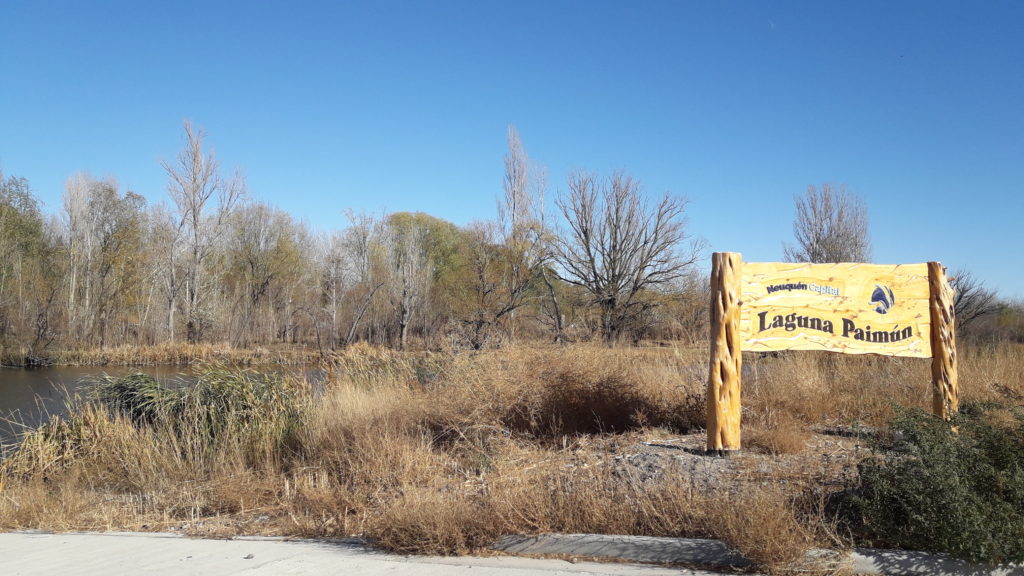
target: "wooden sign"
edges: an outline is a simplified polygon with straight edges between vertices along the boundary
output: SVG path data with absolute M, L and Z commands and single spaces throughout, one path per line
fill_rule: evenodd
M 852 354 L 873 354 L 931 358 L 928 264 L 880 265 L 853 263 L 823 264 L 797 263 L 744 263 L 741 282 L 741 311 L 740 330 L 743 350 L 758 352 L 786 350 L 823 350 Z
M 933 412 L 947 420 L 958 410 L 958 387 L 954 295 L 940 262 L 887 266 L 856 263 L 822 264 L 792 263 L 743 263 L 739 253 L 720 252 L 712 255 L 709 377 L 707 387 L 707 451 L 725 453 L 740 449 L 742 351 L 819 350 L 856 354 L 873 354 L 932 358 Z

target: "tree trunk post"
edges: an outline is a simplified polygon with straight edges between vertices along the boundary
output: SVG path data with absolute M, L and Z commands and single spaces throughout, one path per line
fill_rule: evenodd
M 740 285 L 742 266 L 741 253 L 716 252 L 712 256 L 710 318 L 710 364 L 706 398 L 707 414 L 707 451 L 721 454 L 741 450 L 741 375 L 742 361 L 740 339 Z
M 954 292 L 948 281 L 944 267 L 938 262 L 928 262 L 929 278 L 931 331 L 932 365 L 933 413 L 948 421 L 958 410 L 958 369 L 955 339 L 955 321 Z

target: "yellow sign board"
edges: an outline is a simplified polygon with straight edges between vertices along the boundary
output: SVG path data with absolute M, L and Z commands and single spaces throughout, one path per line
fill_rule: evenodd
M 931 357 L 928 264 L 878 265 L 855 263 L 821 264 L 797 263 L 742 263 L 740 331 L 743 351 L 822 350 L 853 354 L 876 354 L 894 356 Z

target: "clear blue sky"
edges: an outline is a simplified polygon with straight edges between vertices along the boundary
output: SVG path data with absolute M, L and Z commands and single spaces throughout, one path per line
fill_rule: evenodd
M 0 0 L 0 166 L 6 174 L 26 177 L 50 213 L 58 210 L 65 179 L 77 170 L 108 177 L 156 202 L 165 198 L 166 176 L 158 163 L 179 151 L 186 117 L 204 128 L 226 171 L 244 170 L 252 197 L 277 205 L 321 230 L 344 226 L 343 209 L 424 211 L 459 224 L 492 217 L 501 185 L 506 126 L 515 124 L 532 159 L 547 166 L 552 192 L 563 190 L 569 170 L 627 170 L 653 195 L 668 191 L 690 198 L 691 229 L 715 250 L 743 252 L 746 260 L 778 260 L 792 234 L 793 198 L 811 184 L 843 183 L 866 200 L 877 263 L 941 260 L 952 268 L 967 266 L 1004 296 L 1024 297 L 1021 248 L 1024 211 L 1024 2 L 523 2 L 193 2 Z

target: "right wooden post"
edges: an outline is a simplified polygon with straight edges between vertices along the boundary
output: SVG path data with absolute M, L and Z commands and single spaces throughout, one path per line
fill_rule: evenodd
M 740 306 L 742 259 L 739 253 L 722 252 L 712 254 L 710 321 L 710 365 L 706 396 L 707 422 L 707 451 L 722 453 L 737 451 L 741 448 L 740 424 L 741 420 L 741 371 L 742 365 L 740 329 Z
M 958 411 L 958 373 L 955 334 L 955 321 L 954 292 L 947 279 L 944 267 L 938 262 L 928 262 L 930 297 L 930 307 L 932 362 L 933 414 L 947 420 Z

